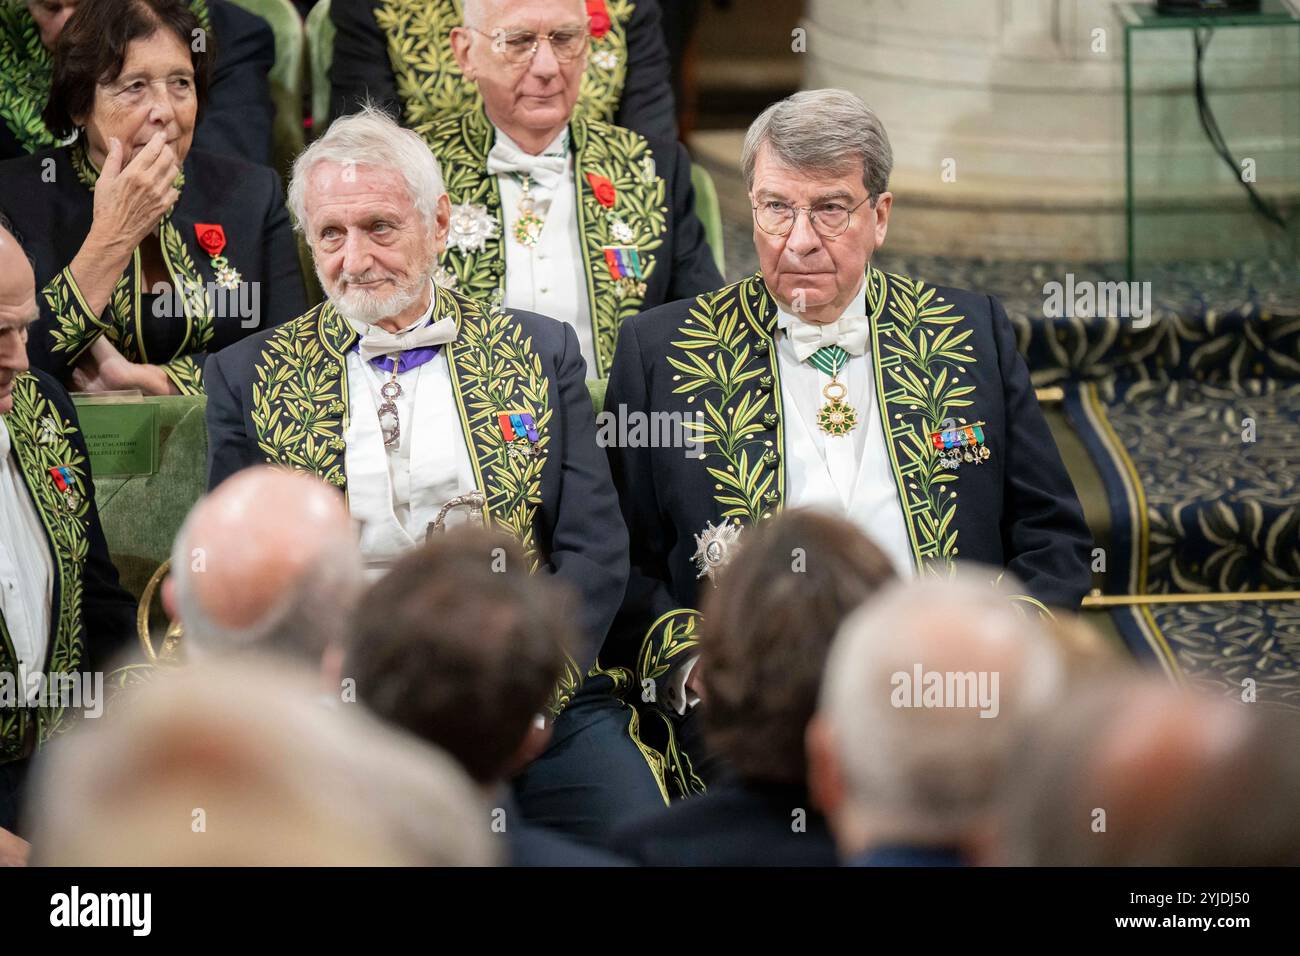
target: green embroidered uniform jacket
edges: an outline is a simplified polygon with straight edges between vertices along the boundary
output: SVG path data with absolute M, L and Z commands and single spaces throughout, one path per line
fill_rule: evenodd
M 867 302 L 876 402 L 916 565 L 960 559 L 1009 570 L 1023 583 L 1032 601 L 1075 610 L 1090 585 L 1089 559 L 1092 541 L 1074 490 L 1040 410 L 1006 313 L 993 297 L 935 286 L 868 267 Z M 624 323 L 606 395 L 606 409 L 626 408 L 628 413 L 675 413 L 697 425 L 702 454 L 689 458 L 681 448 L 612 447 L 612 470 L 630 533 L 632 570 L 627 596 L 601 657 L 604 665 L 634 666 L 637 679 L 657 679 L 694 646 L 699 590 L 710 586 L 693 559 L 707 524 L 752 525 L 781 511 L 787 496 L 786 421 L 774 338 L 778 308 L 757 274 L 708 295 L 651 310 Z M 948 468 L 934 444 L 934 434 L 946 421 L 981 426 L 989 459 Z
M 591 378 L 607 377 L 621 322 L 646 309 L 716 288 L 723 282 L 695 213 L 689 156 L 676 141 L 650 141 L 634 131 L 575 116 L 569 128 L 574 164 L 575 203 L 597 367 L 587 370 Z M 487 173 L 487 160 L 497 133 L 481 107 L 421 130 L 440 162 L 453 211 L 451 233 L 441 266 L 456 290 L 483 301 L 501 302 L 506 282 L 506 243 L 517 241 L 510 235 L 517 211 L 502 209 L 497 176 Z M 495 223 L 495 230 L 482 229 L 488 221 Z
M 336 32 L 331 70 L 331 117 L 354 112 L 368 99 L 382 106 L 412 129 L 474 109 L 481 101 L 474 85 L 465 81 L 450 50 L 450 33 L 461 21 L 461 0 L 328 0 Z M 603 35 L 593 20 L 589 55 L 577 109 L 582 115 L 630 128 L 654 139 L 672 140 L 677 137 L 667 49 L 662 35 L 660 10 L 655 0 L 604 0 L 610 28 Z
M 43 526 L 53 569 L 50 631 L 45 660 L 39 669 L 50 675 L 103 671 L 114 655 L 131 647 L 136 603 L 119 584 L 98 517 L 87 451 L 70 398 L 54 380 L 40 372 L 27 372 L 15 379 L 12 410 L 5 418 L 14 457 Z M 72 726 L 77 714 L 46 699 L 39 707 L 0 706 L 0 763 L 26 758 L 41 744 Z M 0 611 L 0 675 L 10 675 L 16 684 L 19 674 L 15 651 Z M 63 487 L 50 470 L 59 469 Z
M 202 26 L 213 31 L 215 55 L 207 102 L 195 133 L 195 147 L 264 164 L 272 162 L 272 125 L 274 114 L 268 77 L 275 60 L 275 39 L 268 22 L 225 0 L 190 0 L 190 6 Z M 40 117 L 49 96 L 53 61 L 41 43 L 35 23 L 22 0 L 8 0 L 0 5 L 0 160 L 21 156 L 57 144 Z
M 181 196 L 159 228 L 161 249 L 169 277 L 166 293 L 155 295 L 142 275 L 141 252 L 137 249 L 104 308 L 97 315 L 86 302 L 69 267 L 91 230 L 97 173 L 78 143 L 0 163 L 0 207 L 12 221 L 29 256 L 34 258 L 40 316 L 28 331 L 30 363 L 67 383 L 72 368 L 102 334 L 131 362 L 161 365 L 181 394 L 202 393 L 202 369 L 207 355 L 255 331 L 299 315 L 307 306 L 298 255 L 278 177 L 270 168 L 193 149 L 185 156 Z M 198 237 L 212 225 L 221 226 L 226 240 L 218 261 L 205 250 Z M 222 266 L 239 274 L 232 289 L 220 286 Z
M 486 494 L 485 521 L 519 538 L 536 567 L 553 573 L 582 597 L 586 647 L 572 649 L 575 662 L 585 674 L 622 598 L 627 575 L 627 540 L 604 455 L 596 445 L 595 421 L 576 335 L 566 324 L 530 313 L 490 310 L 449 290 L 438 289 L 435 316 L 457 318 L 457 339 L 445 346 L 458 411 L 480 491 Z M 358 335 L 327 301 L 294 321 L 241 342 L 211 359 L 208 385 L 209 483 L 213 487 L 239 469 L 267 461 L 314 473 L 347 493 L 345 455 L 349 416 L 346 354 L 356 345 Z M 529 413 L 536 427 L 536 440 L 502 429 L 501 414 Z

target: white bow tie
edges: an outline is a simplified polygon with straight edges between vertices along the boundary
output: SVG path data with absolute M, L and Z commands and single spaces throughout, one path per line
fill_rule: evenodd
M 362 336 L 359 344 L 361 357 L 365 361 L 415 348 L 445 344 L 454 340 L 457 333 L 457 325 L 453 316 L 449 315 L 432 323 L 394 333 L 372 326 L 366 326 L 353 322 L 353 326 Z
M 487 171 L 493 175 L 516 173 L 528 176 L 537 187 L 553 191 L 560 183 L 567 168 L 568 160 L 567 153 L 535 155 L 525 153 L 513 143 L 499 137 L 491 148 L 487 163 Z
M 823 347 L 839 345 L 851 356 L 863 355 L 867 349 L 869 330 L 869 323 L 866 315 L 843 315 L 838 320 L 825 324 L 809 323 L 796 318 L 786 329 L 794 346 L 798 360 L 802 362 Z

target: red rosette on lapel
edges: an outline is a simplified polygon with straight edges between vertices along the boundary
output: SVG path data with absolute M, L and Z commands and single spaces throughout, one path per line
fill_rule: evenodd
M 586 7 L 589 20 L 589 26 L 592 37 L 598 40 L 603 38 L 611 30 L 612 22 L 606 6 L 605 0 L 586 0 Z
M 586 177 L 594 192 L 596 199 L 606 210 L 614 207 L 617 196 L 616 189 L 609 179 L 594 173 L 587 173 Z
M 220 255 L 226 244 L 226 239 L 223 227 L 219 224 L 196 223 L 194 227 L 198 243 L 208 256 L 213 257 Z

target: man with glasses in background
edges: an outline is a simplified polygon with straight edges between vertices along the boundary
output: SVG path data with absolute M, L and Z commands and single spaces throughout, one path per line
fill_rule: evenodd
M 439 284 L 489 304 L 554 316 L 575 328 L 589 379 L 607 377 L 620 323 L 645 309 L 714 289 L 723 283 L 694 208 L 690 161 L 683 147 L 673 139 L 647 139 L 639 133 L 575 112 L 582 78 L 590 67 L 588 15 L 581 0 L 471 0 L 465 4 L 465 22 L 451 32 L 451 48 L 466 79 L 477 85 L 482 101 L 466 112 L 417 128 L 441 163 L 452 208 L 450 234 L 436 279 Z
M 882 272 L 869 261 L 885 240 L 893 198 L 887 190 L 893 157 L 882 122 L 856 96 L 841 90 L 803 91 L 768 108 L 749 128 L 741 162 L 751 201 L 760 273 L 713 293 L 651 310 L 623 324 L 606 397 L 606 407 L 631 413 L 694 415 L 703 455 L 668 448 L 618 447 L 610 450 L 612 469 L 631 537 L 631 578 L 623 607 L 602 650 L 601 664 L 626 667 L 643 711 L 643 740 L 654 727 L 678 793 L 697 791 L 711 778 L 710 762 L 694 741 L 691 718 L 700 672 L 693 649 L 701 595 L 752 526 L 788 507 L 815 507 L 841 514 L 864 529 L 905 577 L 930 564 L 964 560 L 1014 572 L 1031 604 L 1076 609 L 1089 586 L 1090 537 L 1075 493 L 1036 400 L 1013 330 L 1000 303 L 988 296 Z
M 476 22 L 486 4 L 466 0 L 329 0 L 329 16 L 335 27 L 334 56 L 330 68 L 331 116 L 348 115 L 368 103 L 381 106 L 405 126 L 416 127 L 472 109 L 479 97 L 475 88 L 462 74 L 452 50 L 451 31 L 464 23 Z M 670 61 L 657 0 L 587 0 L 576 3 L 589 27 L 582 41 L 589 47 L 592 68 L 583 76 L 577 109 L 581 114 L 636 130 L 646 136 L 670 139 L 677 135 Z

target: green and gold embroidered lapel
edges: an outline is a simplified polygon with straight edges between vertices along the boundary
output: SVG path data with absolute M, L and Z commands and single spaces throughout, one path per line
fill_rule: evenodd
M 669 226 L 665 182 L 658 174 L 646 139 L 633 131 L 575 117 L 569 129 L 575 160 L 575 205 L 582 250 L 587 297 L 596 351 L 596 368 L 588 371 L 596 378 L 607 376 L 622 321 L 642 310 L 648 278 L 652 275 Z M 487 160 L 496 132 L 484 112 L 479 109 L 420 130 L 441 164 L 452 205 L 452 230 L 443 259 L 443 282 L 465 295 L 496 306 L 503 302 L 505 281 L 505 244 L 514 213 L 502 209 L 497 177 L 487 172 Z
M 346 365 L 345 354 L 357 340 L 357 334 L 327 300 L 293 321 L 280 325 L 268 339 L 255 365 L 250 414 L 261 451 L 268 461 L 311 473 L 341 489 L 346 489 L 344 457 L 348 417 Z
M 710 477 L 719 516 L 735 524 L 754 524 L 779 510 L 785 486 L 784 437 L 776 354 L 772 344 L 777 312 L 759 274 L 696 299 L 680 329 L 681 338 L 673 341 L 666 360 L 675 371 L 673 393 L 686 395 L 689 419 L 686 423 L 703 450 L 697 459 Z
M 951 559 L 957 552 L 957 529 L 953 526 L 957 505 L 958 474 L 944 466 L 936 455 L 930 437 L 949 418 L 965 425 L 966 419 L 956 413 L 973 404 L 974 385 L 961 382 L 968 365 L 976 363 L 972 346 L 964 344 L 972 331 L 958 329 L 966 317 L 956 314 L 925 282 L 867 267 L 867 308 L 872 334 L 872 351 L 878 406 L 914 556 L 918 565 L 937 559 Z
M 195 263 L 184 234 L 168 214 L 159 224 L 159 237 L 162 256 L 172 282 L 163 296 L 179 303 L 186 326 L 186 334 L 174 355 L 150 356 L 144 341 L 142 294 L 148 291 L 143 278 L 140 249 L 135 250 L 128 266 L 109 297 L 109 324 L 92 314 L 66 268 L 41 291 L 59 321 L 53 335 L 55 352 L 67 352 L 72 362 L 93 343 L 99 329 L 130 362 L 162 364 L 182 394 L 199 394 L 203 391 L 198 363 L 172 361 L 189 353 L 204 351 L 213 336 L 213 316 L 202 272 Z M 92 193 L 99 174 L 89 159 L 83 141 L 69 146 L 69 156 L 79 181 Z M 177 189 L 184 186 L 183 172 L 178 178 Z
M 48 99 L 52 78 L 52 60 L 49 53 L 41 43 L 38 29 L 25 4 L 16 0 L 0 3 L 0 121 L 4 122 L 24 149 L 32 152 L 57 143 L 40 116 Z M 191 0 L 189 5 L 204 29 L 210 29 L 210 18 L 205 0 Z
M 698 420 L 691 424 L 705 450 L 700 459 L 711 480 L 718 517 L 736 524 L 753 524 L 780 509 L 786 495 L 780 377 L 774 341 L 777 307 L 759 274 L 695 301 L 667 358 L 674 371 L 674 393 L 683 394 Z M 946 468 L 934 453 L 930 437 L 947 418 L 965 424 L 958 412 L 973 404 L 974 385 L 961 381 L 967 366 L 976 362 L 967 341 L 971 331 L 954 328 L 964 321 L 924 283 L 868 267 L 866 280 L 877 403 L 915 559 L 919 562 L 956 555 L 956 472 Z
M 5 420 L 22 477 L 44 528 L 53 566 L 51 635 L 46 670 L 51 675 L 69 674 L 79 669 L 83 654 L 82 598 L 83 572 L 89 549 L 88 530 L 90 497 L 85 459 L 71 443 L 75 428 L 41 392 L 36 377 L 26 373 L 14 380 L 13 409 Z M 67 728 L 72 714 L 49 700 L 37 710 L 39 724 L 37 741 L 27 739 L 33 728 L 22 708 L 0 710 L 0 759 L 12 759 L 37 742 L 42 743 Z M 19 673 L 7 632 L 0 643 L 0 672 Z
M 457 339 L 446 348 L 457 405 L 474 469 L 477 486 L 486 497 L 485 520 L 511 533 L 524 547 L 534 571 L 540 566 L 533 526 L 537 509 L 542 502 L 541 478 L 551 442 L 549 427 L 552 415 L 548 382 L 540 357 L 511 314 L 499 309 L 484 309 L 478 302 L 440 290 L 440 296 L 454 305 L 458 327 Z M 525 413 L 531 416 L 539 439 L 534 442 L 523 436 L 507 437 L 500 416 Z
M 482 104 L 475 84 L 465 81 L 451 50 L 450 33 L 462 20 L 461 0 L 380 0 L 374 11 L 375 21 L 385 36 L 406 126 L 416 128 L 475 110 Z M 626 79 L 627 63 L 627 29 L 635 8 L 634 0 L 605 0 L 611 26 L 604 36 L 591 38 L 587 69 L 584 74 L 576 110 L 582 115 L 611 123 L 615 118 Z

